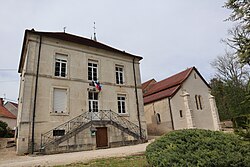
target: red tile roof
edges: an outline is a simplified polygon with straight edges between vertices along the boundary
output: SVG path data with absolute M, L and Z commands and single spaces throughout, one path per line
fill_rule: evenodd
M 13 114 L 3 106 L 0 105 L 0 117 L 4 117 L 9 118 L 16 119 L 16 116 Z
M 151 85 L 151 87 L 143 94 L 144 100 L 144 104 L 146 104 L 152 102 L 168 97 L 173 97 L 177 91 L 178 91 L 182 84 L 189 76 L 193 70 L 195 70 L 197 74 L 198 74 L 208 87 L 210 87 L 205 80 L 198 71 L 195 67 L 191 67 L 170 77 L 163 80 L 155 83 Z M 150 81 L 148 81 L 142 84 L 142 85 L 146 84 Z M 143 91 L 144 93 L 144 90 Z
M 145 92 L 150 88 L 152 84 L 156 83 L 156 80 L 154 79 L 150 79 L 152 80 L 149 80 L 143 83 L 142 86 L 142 90 Z
M 171 88 L 164 90 L 154 94 L 149 95 L 145 97 L 144 98 L 144 104 L 145 104 L 155 101 L 162 99 L 166 97 L 170 97 L 176 93 L 179 89 L 182 86 L 178 85 L 176 86 L 175 86 Z
M 163 90 L 170 88 L 174 86 L 179 85 L 184 81 L 186 80 L 186 79 L 189 75 L 193 69 L 194 68 L 188 68 L 188 69 L 174 75 L 161 81 L 157 82 L 153 85 L 152 86 L 150 90 L 148 90 L 148 92 L 144 94 L 144 96 L 148 96 L 149 95 L 154 94 Z

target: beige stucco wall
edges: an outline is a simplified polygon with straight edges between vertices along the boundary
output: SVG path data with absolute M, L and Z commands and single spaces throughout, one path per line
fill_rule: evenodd
M 193 70 L 189 77 L 187 79 L 183 84 L 182 87 L 172 99 L 171 101 L 173 113 L 174 125 L 175 129 L 179 129 L 190 128 L 188 124 L 187 112 L 190 112 L 193 125 L 193 128 L 203 129 L 218 130 L 219 130 L 215 124 L 214 119 L 212 113 L 212 107 L 210 103 L 210 89 L 199 76 L 194 70 Z M 203 98 L 201 98 L 202 104 L 202 110 L 197 110 L 195 99 L 195 95 L 199 95 Z M 185 105 L 185 93 L 188 102 L 189 103 Z M 180 110 L 184 111 L 183 112 L 183 117 L 180 117 Z M 217 120 L 218 118 L 218 113 L 217 115 Z M 195 77 L 194 75 L 196 75 L 196 79 Z
M 211 96 L 209 88 L 194 70 L 187 79 L 182 85 L 182 86 L 172 98 L 171 97 L 170 104 L 173 118 L 174 130 L 191 128 L 206 129 L 215 130 L 219 130 L 219 125 L 218 127 L 219 119 L 218 114 L 215 102 Z M 144 105 L 145 117 L 147 121 L 148 134 L 151 135 L 162 135 L 162 134 L 172 130 L 170 113 L 168 101 L 168 98 L 167 98 L 148 104 Z M 202 104 L 203 110 L 197 110 L 195 100 L 195 95 L 201 95 L 202 99 Z M 156 119 L 156 113 L 160 113 L 162 120 L 162 124 L 157 124 Z M 180 115 L 180 109 L 182 112 L 182 118 Z M 196 78 L 193 76 L 196 75 Z
M 212 110 L 209 102 L 210 94 L 210 89 L 205 84 L 199 76 L 199 75 L 195 74 L 195 71 L 192 71 L 189 78 L 185 81 L 182 88 L 187 91 L 190 95 L 190 100 L 193 117 L 194 123 L 196 127 L 196 128 L 205 129 L 215 130 L 212 114 Z M 195 95 L 201 95 L 202 106 L 202 110 L 197 110 L 195 100 Z M 195 78 L 194 74 L 195 75 L 196 75 L 196 80 Z
M 182 95 L 182 91 L 179 90 L 174 96 L 174 97 L 171 98 L 171 103 L 170 101 L 171 105 L 173 118 L 174 128 L 174 130 L 182 129 L 187 128 L 186 112 L 185 112 L 186 110 L 184 102 L 184 99 Z M 183 117 L 180 117 L 180 110 L 182 110 Z
M 0 120 L 7 123 L 9 128 L 12 128 L 10 129 L 14 130 L 16 126 L 16 119 L 8 118 L 0 116 Z
M 147 125 L 148 135 L 156 136 L 161 135 L 168 132 L 172 130 L 172 125 L 170 111 L 168 99 L 163 99 L 152 103 L 146 104 L 144 107 L 145 116 Z M 160 115 L 161 122 L 157 122 L 157 114 L 161 114 Z
M 123 116 L 138 125 L 133 70 L 133 58 L 122 54 L 113 53 L 76 44 L 44 37 L 42 41 L 40 64 L 38 86 L 35 123 L 35 137 L 36 149 L 38 149 L 40 145 L 41 134 L 83 113 L 88 111 L 88 89 L 94 88 L 88 84 L 91 82 L 87 80 L 87 72 L 88 60 L 94 60 L 98 61 L 98 78 L 102 86 L 102 90 L 99 94 L 99 109 L 110 109 L 117 112 L 117 94 L 126 94 L 126 109 L 127 113 Z M 39 37 L 32 35 L 29 41 L 26 58 L 23 71 L 21 78 L 19 97 L 19 111 L 18 120 L 19 132 L 17 150 L 18 154 L 28 152 L 28 146 L 30 145 L 32 116 L 34 100 L 35 78 L 39 44 Z M 64 88 L 68 90 L 68 99 L 67 114 L 59 114 L 51 113 L 53 109 L 53 88 Z M 67 70 L 67 78 L 59 78 L 54 76 L 55 53 L 65 54 L 68 55 Z M 142 123 L 142 128 L 146 129 L 146 125 L 144 117 L 142 96 L 141 83 L 138 60 L 135 58 L 135 67 L 138 90 L 139 107 Z M 115 85 L 115 65 L 124 65 L 125 85 Z

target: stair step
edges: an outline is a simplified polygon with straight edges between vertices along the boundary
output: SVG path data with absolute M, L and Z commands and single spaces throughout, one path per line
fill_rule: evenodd
M 146 131 L 142 129 L 142 136 L 140 134 L 139 126 L 128 120 L 116 113 L 110 110 L 100 110 L 98 115 L 98 119 L 96 119 L 92 120 L 93 116 L 93 115 L 90 114 L 95 114 L 94 116 L 97 116 L 96 113 L 86 112 L 70 120 L 51 130 L 43 134 L 42 135 L 42 146 L 40 146 L 44 148 L 39 151 L 43 152 L 46 147 L 50 145 L 58 146 L 61 143 L 72 137 L 74 135 L 80 132 L 84 129 L 88 128 L 91 124 L 98 125 L 104 125 L 108 124 L 112 125 L 130 135 L 138 139 L 139 140 L 143 139 L 141 140 L 146 140 L 146 135 L 145 133 Z M 55 130 L 65 130 L 65 135 L 64 135 L 59 138 L 58 137 L 53 139 L 53 137 L 51 140 L 51 136 L 53 136 L 53 131 Z M 76 124 L 78 122 L 79 126 L 75 126 Z

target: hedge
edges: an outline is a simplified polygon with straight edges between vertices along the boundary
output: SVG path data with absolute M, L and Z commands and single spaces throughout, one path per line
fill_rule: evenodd
M 192 129 L 187 130 L 181 130 L 173 131 L 163 136 L 146 147 L 146 156 L 148 163 L 152 166 L 159 167 L 176 166 L 186 166 L 190 167 L 195 166 L 218 167 L 250 167 L 250 143 L 241 141 L 236 135 L 232 134 L 226 134 L 222 132 L 206 130 Z
M 250 120 L 250 114 L 246 114 L 248 115 L 243 115 L 232 118 L 233 126 L 235 128 L 241 128 L 245 129 L 249 128 Z
M 242 137 L 242 139 L 250 141 L 250 114 L 246 115 L 242 115 L 237 117 L 232 118 L 233 125 L 234 129 L 234 132 L 238 135 Z

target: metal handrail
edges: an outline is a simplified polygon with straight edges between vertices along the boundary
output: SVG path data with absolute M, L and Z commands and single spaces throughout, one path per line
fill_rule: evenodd
M 100 122 L 105 121 L 109 121 L 115 123 L 134 134 L 135 135 L 142 139 L 146 139 L 146 132 L 143 128 L 142 130 L 141 128 L 142 136 L 140 136 L 140 131 L 139 126 L 132 122 L 115 112 L 111 110 L 100 110 L 97 112 L 91 111 L 85 112 L 82 114 L 60 125 L 41 135 L 41 148 L 43 148 L 54 141 L 62 137 L 62 136 L 55 136 L 53 134 L 54 130 L 64 130 L 64 135 L 66 135 L 79 128 L 91 122 L 96 121 Z
M 88 112 L 86 112 L 82 114 L 62 124 L 58 126 L 43 134 L 41 134 L 41 146 L 44 146 L 53 141 L 56 139 L 60 138 L 62 136 L 53 136 L 54 129 L 55 130 L 65 130 L 64 135 L 65 135 L 70 132 L 70 131 L 75 129 L 79 127 L 84 124 L 89 123 L 91 121 L 90 116 Z

